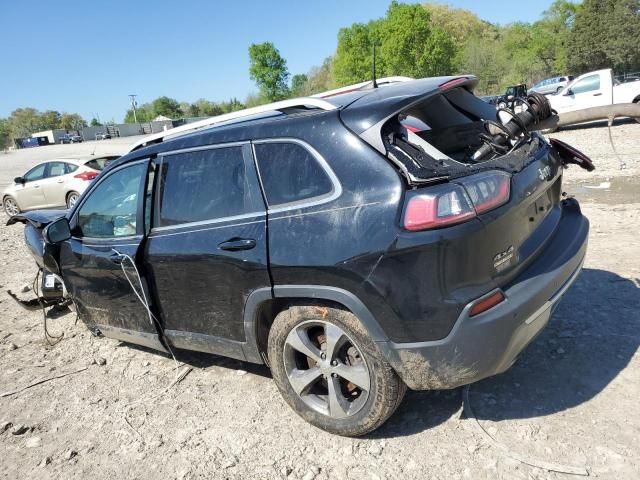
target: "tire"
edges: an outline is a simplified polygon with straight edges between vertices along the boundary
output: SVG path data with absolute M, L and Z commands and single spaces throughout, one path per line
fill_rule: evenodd
M 360 436 L 377 429 L 393 414 L 400 404 L 406 391 L 406 386 L 384 358 L 378 346 L 370 338 L 359 320 L 349 312 L 338 309 L 318 306 L 293 306 L 277 315 L 270 330 L 268 342 L 268 357 L 274 380 L 284 399 L 298 415 L 313 425 L 328 432 L 344 436 Z
M 16 201 L 13 197 L 7 196 L 3 198 L 3 207 L 6 214 L 11 217 L 20 213 L 20 209 Z
M 72 191 L 67 194 L 66 200 L 67 208 L 70 209 L 74 206 L 78 199 L 80 195 L 78 192 Z

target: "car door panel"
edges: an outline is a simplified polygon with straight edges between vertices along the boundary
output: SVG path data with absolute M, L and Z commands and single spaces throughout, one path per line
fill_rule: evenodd
M 162 157 L 161 162 L 154 225 L 146 243 L 145 254 L 145 270 L 149 272 L 163 324 L 165 337 L 176 347 L 221 354 L 243 359 L 242 345 L 245 340 L 243 316 L 244 302 L 253 290 L 271 286 L 268 270 L 266 227 L 266 212 L 252 158 L 250 144 L 220 147 L 213 146 L 200 152 L 180 152 Z
M 105 336 L 164 350 L 158 334 L 159 329 L 141 298 L 153 309 L 147 281 L 143 271 L 139 277 L 140 268 L 137 264 L 145 237 L 144 217 L 147 182 L 151 182 L 147 175 L 148 159 L 124 165 L 111 172 L 94 185 L 74 212 L 71 224 L 73 237 L 60 245 L 60 262 L 63 279 L 77 307 L 80 318 L 91 328 L 97 329 Z
M 41 185 L 46 208 L 57 207 L 66 205 L 65 190 L 65 182 L 67 178 L 64 162 L 50 162 L 47 167 L 46 178 L 41 181 Z
M 208 225 L 202 225 L 152 233 L 148 240 L 145 256 L 153 279 L 166 334 L 179 347 L 230 355 L 228 351 L 222 351 L 217 338 L 240 342 L 244 341 L 244 327 L 242 316 L 245 300 L 252 291 L 270 285 L 267 268 L 266 218 L 263 213 L 240 220 L 230 220 Z M 224 250 L 220 245 L 239 239 L 251 240 L 255 246 L 248 249 Z M 190 332 L 189 337 L 179 332 Z
M 43 163 L 34 167 L 26 173 L 23 177 L 25 181 L 22 185 L 18 185 L 14 193 L 19 206 L 21 210 L 30 210 L 44 207 L 46 203 L 42 187 L 42 183 L 46 174 L 47 164 Z

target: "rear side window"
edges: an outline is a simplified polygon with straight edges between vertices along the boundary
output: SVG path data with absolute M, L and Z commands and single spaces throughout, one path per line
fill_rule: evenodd
M 259 143 L 255 145 L 256 158 L 267 201 L 270 206 L 284 205 L 323 196 L 330 195 L 333 191 L 333 185 L 327 173 L 322 167 L 314 155 L 304 147 L 298 144 L 289 142 Z
M 50 162 L 49 165 L 48 177 L 55 177 L 63 175 L 66 173 L 65 169 L 66 169 L 65 165 L 67 164 L 63 162 Z
M 75 171 L 79 168 L 78 165 L 73 164 L 69 163 L 65 163 L 66 174 L 71 173 Z
M 162 157 L 160 180 L 159 211 L 158 226 L 168 226 L 194 222 L 220 219 L 264 210 L 254 171 L 247 172 L 242 147 L 237 146 L 181 153 Z

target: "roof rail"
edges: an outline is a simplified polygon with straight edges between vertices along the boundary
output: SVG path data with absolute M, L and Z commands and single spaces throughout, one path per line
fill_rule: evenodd
M 361 90 L 369 86 L 373 86 L 373 81 L 367 81 L 355 84 L 312 95 L 312 98 L 325 98 L 355 91 Z M 381 78 L 376 80 L 377 86 L 385 86 L 390 84 L 414 80 L 414 78 L 401 76 L 393 76 Z
M 168 139 L 191 133 L 199 129 L 247 117 L 294 108 L 313 108 L 328 111 L 337 109 L 336 106 L 320 98 L 308 97 L 289 99 L 216 116 L 195 122 L 187 124 L 154 134 L 148 135 L 129 146 L 128 153 L 140 147 Z

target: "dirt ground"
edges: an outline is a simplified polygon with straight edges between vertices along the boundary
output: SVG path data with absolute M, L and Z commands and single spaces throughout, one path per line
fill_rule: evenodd
M 16 394 L 0 398 L 0 478 L 193 479 L 198 478 L 385 479 L 452 478 L 557 479 L 571 476 L 521 464 L 489 441 L 462 412 L 462 390 L 408 393 L 398 412 L 379 431 L 362 439 L 347 439 L 326 434 L 301 420 L 281 399 L 267 368 L 209 355 L 180 353 L 178 359 L 194 369 L 175 386 L 176 364 L 166 355 L 107 339 L 93 338 L 72 313 L 48 322 L 52 334 L 64 333 L 64 339 L 53 347 L 44 343 L 42 313 L 22 311 L 5 293 L 7 289 L 18 290 L 32 281 L 36 269 L 23 244 L 22 226 L 0 227 L 0 395 L 41 379 L 88 367 L 84 371 L 38 385 Z M 566 191 L 577 196 L 591 222 L 590 245 L 583 273 L 561 303 L 547 328 L 508 372 L 472 385 L 469 399 L 481 425 L 511 452 L 544 461 L 585 468 L 592 477 L 610 479 L 640 479 L 640 237 L 640 124 L 626 123 L 612 127 L 613 142 L 620 158 L 612 151 L 606 126 L 561 131 L 552 136 L 568 141 L 592 156 L 599 170 L 590 175 L 572 166 L 565 175 Z M 124 149 L 128 141 L 88 142 L 80 145 L 46 147 L 0 155 L 0 186 L 47 156 Z M 27 428 L 21 435 L 13 434 L 20 424 Z

